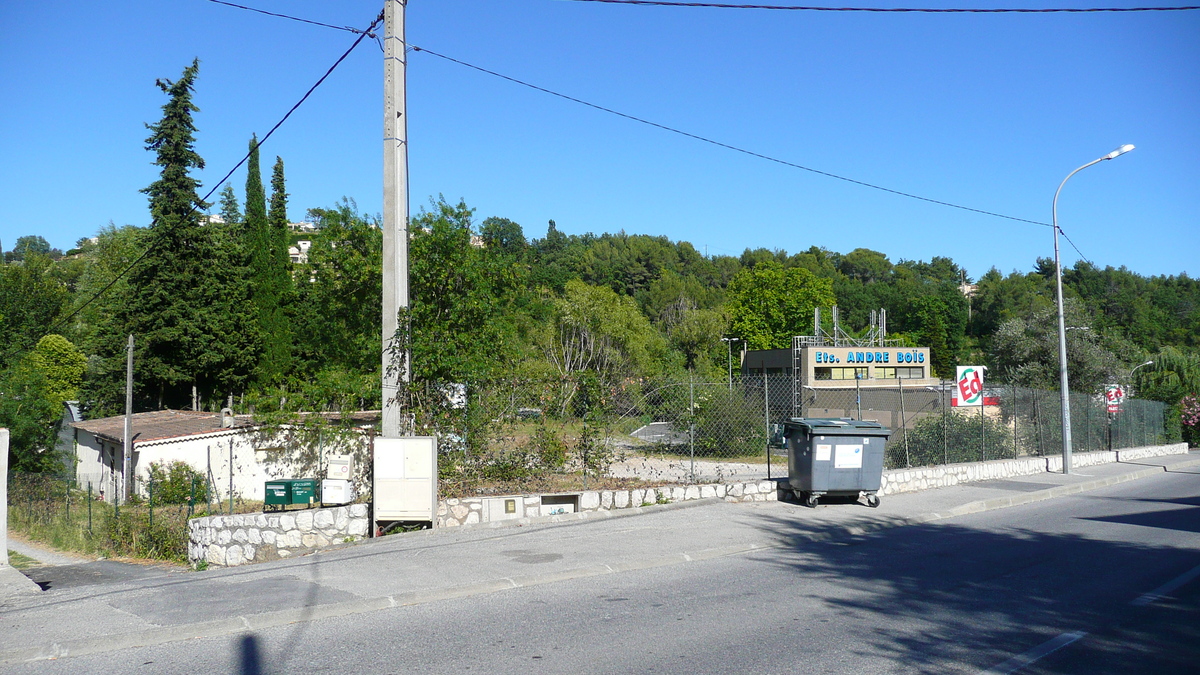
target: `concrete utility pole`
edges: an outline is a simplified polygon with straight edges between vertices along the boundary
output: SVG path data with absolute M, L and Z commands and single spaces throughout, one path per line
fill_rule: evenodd
M 405 9 L 407 0 L 386 0 L 385 15 L 384 112 L 383 148 L 384 152 L 382 341 L 383 347 L 382 416 L 382 436 L 387 437 L 401 436 L 403 407 L 398 395 L 401 383 L 408 383 L 410 375 L 410 354 L 406 348 L 396 368 L 392 363 L 390 349 L 398 329 L 408 330 L 408 326 L 399 326 L 398 313 L 409 306 L 408 283 L 408 155 L 407 150 Z
M 130 488 L 132 455 L 132 422 L 134 337 L 131 333 L 128 337 L 127 350 L 125 418 L 124 427 L 123 456 L 123 469 L 122 473 L 123 485 L 121 493 L 124 501 L 128 502 L 131 492 Z

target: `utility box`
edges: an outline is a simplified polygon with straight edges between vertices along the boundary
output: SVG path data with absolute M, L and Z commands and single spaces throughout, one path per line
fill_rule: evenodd
M 789 478 L 779 488 L 793 491 L 797 496 L 804 495 L 808 506 L 815 506 L 817 499 L 824 495 L 857 497 L 865 493 L 868 506 L 878 506 L 886 444 L 892 432 L 877 422 L 861 420 L 837 419 L 792 418 L 781 425 L 779 436 L 787 443 Z
M 434 522 L 437 498 L 437 453 L 436 437 L 375 437 L 374 442 L 374 483 L 373 487 L 374 521 L 379 522 L 412 521 Z
M 352 480 L 354 476 L 354 465 L 353 456 L 349 455 L 330 455 L 327 462 L 327 466 L 326 479 L 335 480 Z
M 321 502 L 324 504 L 347 504 L 353 502 L 357 497 L 353 485 L 350 481 L 341 479 L 324 479 L 321 483 Z
M 278 479 L 266 482 L 265 487 L 264 506 L 272 506 L 285 507 L 289 505 L 303 505 L 310 506 L 315 503 L 317 497 L 316 490 L 318 482 L 314 479 Z

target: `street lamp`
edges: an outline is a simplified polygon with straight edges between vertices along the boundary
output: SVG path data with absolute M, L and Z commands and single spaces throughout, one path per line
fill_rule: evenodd
M 1070 473 L 1071 457 L 1071 444 L 1070 410 L 1066 348 L 1066 333 L 1063 304 L 1062 277 L 1058 238 L 1060 230 L 1057 224 L 1057 200 L 1064 185 L 1073 175 L 1086 168 L 1105 160 L 1111 160 L 1134 149 L 1135 145 L 1125 144 L 1107 154 L 1076 169 L 1066 176 L 1056 191 L 1052 205 L 1052 223 L 1056 272 L 1058 333 L 1059 345 L 1061 402 L 1063 455 L 1063 474 Z
M 1130 391 L 1130 396 L 1132 396 L 1132 392 L 1133 376 L 1136 371 L 1142 367 L 1155 364 L 1153 360 L 1148 360 L 1132 369 L 1129 375 Z
M 727 344 L 729 369 L 728 380 L 728 387 L 731 392 L 732 389 L 732 343 L 736 341 L 744 341 L 740 338 L 736 337 L 724 337 L 720 339 Z

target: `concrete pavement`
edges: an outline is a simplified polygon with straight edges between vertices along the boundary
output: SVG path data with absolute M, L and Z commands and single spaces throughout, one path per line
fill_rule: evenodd
M 1046 473 L 1009 480 L 983 482 L 888 497 L 877 510 L 850 503 L 832 503 L 812 509 L 794 504 L 773 502 L 740 504 L 697 502 L 629 509 L 609 517 L 505 529 L 483 528 L 430 531 L 377 539 L 299 559 L 202 572 L 151 569 L 135 579 L 82 573 L 50 582 L 47 592 L 0 599 L 0 663 L 70 656 L 259 629 L 291 623 L 470 596 L 630 570 L 677 565 L 810 541 L 857 536 L 874 531 L 1054 498 L 1171 471 L 1200 473 L 1200 452 L 1142 461 L 1089 467 L 1066 476 Z M 55 569 L 88 568 L 97 562 Z

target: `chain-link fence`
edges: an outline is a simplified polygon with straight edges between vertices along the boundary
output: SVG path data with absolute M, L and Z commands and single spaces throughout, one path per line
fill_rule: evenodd
M 792 417 L 847 417 L 876 421 L 893 430 L 887 457 L 888 469 L 1060 453 L 1062 445 L 1059 393 L 1007 386 L 993 386 L 986 391 L 984 407 L 958 408 L 952 405 L 952 384 L 856 388 L 796 387 L 790 374 L 743 375 L 735 374 L 724 381 L 679 378 L 608 383 L 586 377 L 536 381 L 506 380 L 471 385 L 425 386 L 409 399 L 417 433 L 439 435 L 443 455 L 450 455 L 442 480 L 526 479 L 549 472 L 573 472 L 599 476 L 621 456 L 638 455 L 765 463 L 770 424 Z M 1073 449 L 1080 452 L 1164 443 L 1164 404 L 1142 400 L 1126 400 L 1118 413 L 1108 414 L 1103 395 L 1071 394 Z
M 10 529 L 63 550 L 71 550 L 88 553 L 99 552 L 129 556 L 184 561 L 187 553 L 187 519 L 209 512 L 208 497 L 211 493 L 205 480 L 191 475 L 152 475 L 136 480 L 130 499 L 114 499 L 110 493 L 102 497 L 101 488 L 112 488 L 113 479 L 101 475 L 81 476 L 9 472 L 8 477 L 8 524 Z

